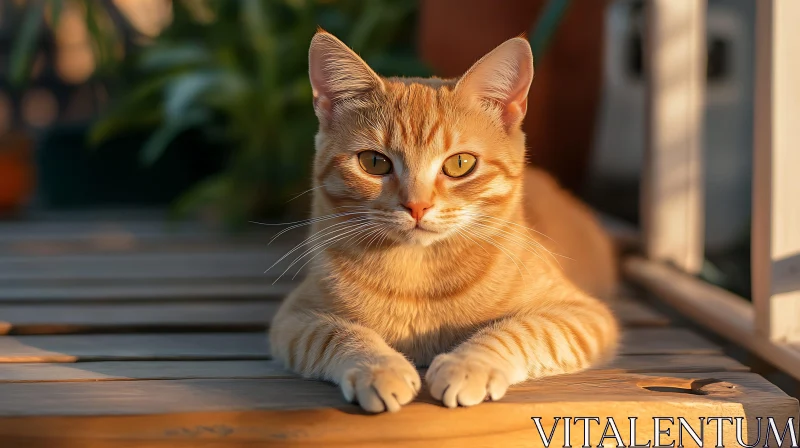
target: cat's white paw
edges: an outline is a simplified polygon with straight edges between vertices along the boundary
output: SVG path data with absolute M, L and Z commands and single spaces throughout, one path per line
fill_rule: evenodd
M 426 379 L 431 395 L 436 399 L 442 401 L 445 406 L 452 408 L 459 406 L 472 406 L 489 399 L 498 400 L 503 397 L 509 385 L 508 377 L 501 370 L 494 367 L 487 361 L 480 358 L 462 354 L 445 353 L 437 356 L 431 364 L 426 375 Z
M 343 393 L 346 399 L 351 402 L 357 401 L 364 410 L 375 413 L 387 411 L 396 412 L 404 405 L 412 401 L 419 391 L 421 384 L 419 375 L 415 367 L 407 360 L 399 355 L 394 356 L 388 356 L 368 365 L 357 366 L 346 371 L 340 384 Z

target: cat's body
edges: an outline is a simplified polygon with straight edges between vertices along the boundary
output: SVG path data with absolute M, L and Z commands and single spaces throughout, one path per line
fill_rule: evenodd
M 314 250 L 308 277 L 287 299 L 272 324 L 270 338 L 274 356 L 303 375 L 340 383 L 345 396 L 371 411 L 395 410 L 412 399 L 422 384 L 413 365 L 430 365 L 427 376 L 432 395 L 452 407 L 502 397 L 508 385 L 530 378 L 579 371 L 611 357 L 618 341 L 618 327 L 606 304 L 595 298 L 611 295 L 615 282 L 615 263 L 611 244 L 587 208 L 563 191 L 545 173 L 524 166 L 524 137 L 518 126 L 524 114 L 532 70 L 527 42 L 514 38 L 477 63 L 461 80 L 381 79 L 334 37 L 320 32 L 312 45 L 310 61 L 316 108 L 321 124 L 317 140 L 312 236 L 324 245 Z M 450 175 L 442 164 L 458 155 L 457 172 L 465 159 L 476 163 L 466 174 Z M 359 159 L 366 150 L 374 167 L 359 166 Z

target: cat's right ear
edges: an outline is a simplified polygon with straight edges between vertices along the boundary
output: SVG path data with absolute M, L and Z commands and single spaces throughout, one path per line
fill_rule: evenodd
M 472 66 L 456 85 L 456 89 L 469 98 L 477 101 L 492 111 L 498 111 L 504 126 L 508 129 L 519 127 L 526 113 L 528 94 L 534 76 L 533 57 L 530 45 L 524 37 L 517 37 L 504 42 L 482 58 Z
M 333 119 L 338 107 L 359 98 L 372 91 L 384 87 L 381 79 L 358 55 L 330 33 L 319 30 L 312 39 L 309 52 L 309 75 L 313 93 L 314 109 L 321 123 L 326 124 Z

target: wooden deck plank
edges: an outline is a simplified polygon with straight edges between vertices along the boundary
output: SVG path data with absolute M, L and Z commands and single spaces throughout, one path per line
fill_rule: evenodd
M 224 243 L 244 241 L 251 239 L 262 239 L 271 235 L 280 230 L 281 226 L 264 226 L 252 225 L 235 234 L 226 232 L 202 222 L 183 222 L 169 223 L 165 216 L 155 216 L 144 218 L 134 218 L 119 216 L 96 217 L 69 219 L 61 218 L 44 220 L 0 221 L 0 244 L 29 243 L 27 242 L 42 243 L 81 242 L 92 243 L 122 240 L 165 243 L 176 242 L 207 242 Z
M 0 383 L 0 417 L 39 415 L 124 415 L 174 413 L 178 412 L 263 409 L 268 410 L 297 410 L 330 407 L 345 409 L 355 408 L 341 397 L 337 387 L 325 382 L 294 378 L 290 379 L 212 379 L 135 381 L 84 383 L 79 382 L 23 383 Z M 691 390 L 692 384 L 677 379 L 701 380 L 714 378 L 725 381 L 738 382 L 752 393 L 754 398 L 766 393 L 770 395 L 779 389 L 756 374 L 744 372 L 714 372 L 713 376 L 688 373 L 640 375 L 634 374 L 605 375 L 601 372 L 586 372 L 572 375 L 551 377 L 530 381 L 513 386 L 505 401 L 510 402 L 551 403 L 555 401 L 580 402 L 612 400 L 619 403 L 631 401 L 650 402 L 674 399 L 676 393 L 651 391 L 644 387 L 668 387 Z M 706 403 L 709 398 L 700 394 L 680 393 L 686 403 Z M 740 402 L 749 397 L 740 392 L 732 393 Z M 423 393 L 418 401 L 436 403 Z
M 635 328 L 624 331 L 620 354 L 635 355 L 674 354 L 721 354 L 721 349 L 710 341 L 689 330 L 677 328 Z
M 295 374 L 284 369 L 278 361 L 272 360 L 216 360 L 212 361 L 106 361 L 71 363 L 0 363 L 0 383 L 9 382 L 99 381 L 174 379 L 241 379 L 296 378 Z
M 164 301 L 195 300 L 278 300 L 286 296 L 296 285 L 292 283 L 277 283 L 273 285 L 265 278 L 250 282 L 240 281 L 233 282 L 220 280 L 210 282 L 182 281 L 173 283 L 149 281 L 145 283 L 141 281 L 113 282 L 94 282 L 81 284 L 62 284 L 44 287 L 40 282 L 33 282 L 18 286 L 0 286 L 0 304 L 13 303 L 78 302 Z
M 57 446 L 62 447 L 131 446 L 186 447 L 259 445 L 274 443 L 311 446 L 387 446 L 392 443 L 408 446 L 538 446 L 538 433 L 530 417 L 542 417 L 542 423 L 550 428 L 556 416 L 579 415 L 614 417 L 623 438 L 629 440 L 628 417 L 639 417 L 637 430 L 642 436 L 654 434 L 652 416 L 680 416 L 697 425 L 698 417 L 721 415 L 733 417 L 774 416 L 781 428 L 788 417 L 798 418 L 798 402 L 756 374 L 736 372 L 717 372 L 705 374 L 629 374 L 611 375 L 595 372 L 547 378 L 514 386 L 503 400 L 455 410 L 444 409 L 423 391 L 418 399 L 397 413 L 374 416 L 365 415 L 354 405 L 345 403 L 336 387 L 325 383 L 292 379 L 132 381 L 85 383 L 0 383 L 0 438 L 8 443 L 29 446 Z M 717 435 L 713 425 L 704 432 L 704 444 L 713 445 Z M 725 446 L 736 446 L 735 431 L 723 431 Z M 584 431 L 572 431 L 571 446 L 580 446 Z M 748 442 L 755 441 L 754 425 L 749 426 Z M 418 424 L 427 421 L 436 421 L 431 425 Z
M 62 335 L 8 336 L 0 337 L 0 362 L 64 362 L 110 360 L 198 360 L 221 359 L 264 359 L 268 358 L 267 339 L 263 332 L 253 333 L 108 334 L 82 335 Z M 625 332 L 620 353 L 628 355 L 685 354 L 718 354 L 722 351 L 710 342 L 687 330 L 671 328 L 634 328 Z
M 66 362 L 100 360 L 197 360 L 222 359 L 268 359 L 267 340 L 265 333 L 183 333 L 181 334 L 118 334 L 36 336 L 0 337 L 0 362 Z
M 754 328 L 754 309 L 750 302 L 730 292 L 658 262 L 654 262 L 638 257 L 628 257 L 623 263 L 623 272 L 630 279 L 649 289 L 662 300 L 703 327 L 715 332 L 764 359 L 784 372 L 800 380 L 800 343 L 793 346 L 788 342 L 773 342 L 758 336 Z
M 297 376 L 284 368 L 278 360 L 216 360 L 214 361 L 104 361 L 73 363 L 0 363 L 0 383 L 7 382 L 97 381 L 177 379 L 223 379 L 292 378 Z M 623 372 L 634 373 L 659 372 L 699 372 L 748 371 L 747 367 L 728 357 L 721 355 L 638 355 L 636 356 L 620 356 L 609 365 L 594 370 L 611 374 Z
M 90 219 L 39 221 L 25 221 L 11 222 L 7 221 L 0 223 L 0 242 L 7 243 L 26 241 L 56 241 L 97 240 L 102 238 L 119 237 L 168 240 L 184 237 L 200 237 L 207 238 L 213 235 L 220 235 L 209 231 L 208 227 L 194 223 L 187 223 L 172 227 L 164 219 L 124 220 L 109 218 L 104 219 Z
M 84 254 L 53 256 L 0 256 L 0 282 L 38 281 L 43 282 L 102 280 L 217 279 L 275 278 L 284 270 L 276 266 L 267 276 L 263 272 L 279 259 L 289 248 L 275 248 L 267 250 L 266 243 L 264 247 L 245 250 L 204 253 L 136 253 L 93 255 Z M 295 266 L 289 273 L 290 278 L 299 266 Z
M 257 331 L 266 329 L 281 303 L 277 301 L 262 302 L 212 302 L 77 304 L 61 305 L 44 304 L 36 305 L 0 305 L 0 334 L 45 334 L 91 332 L 131 332 L 241 330 Z
M 217 301 L 205 300 L 157 303 L 152 301 L 137 303 L 90 303 L 0 304 L 0 334 L 45 334 L 95 332 L 120 332 L 201 331 L 226 329 L 244 331 L 254 331 L 266 329 L 278 308 L 280 301 Z M 630 327 L 662 326 L 668 324 L 668 319 L 645 305 L 629 300 L 620 300 L 615 303 L 615 309 L 623 324 Z M 291 290 L 289 286 L 282 288 L 286 293 Z M 282 289 L 274 287 L 273 292 Z M 168 296 L 162 296 L 165 301 Z
M 600 367 L 594 370 L 612 374 L 620 372 L 635 373 L 664 372 L 673 372 L 677 373 L 734 371 L 750 371 L 748 367 L 725 355 L 709 354 L 696 355 L 692 354 L 667 354 L 665 355 L 624 355 L 616 357 L 609 365 Z M 0 363 L 0 369 L 4 366 Z
M 628 327 L 640 327 L 667 326 L 670 322 L 669 318 L 639 300 L 621 297 L 614 300 L 611 304 L 614 311 L 617 316 L 623 324 Z

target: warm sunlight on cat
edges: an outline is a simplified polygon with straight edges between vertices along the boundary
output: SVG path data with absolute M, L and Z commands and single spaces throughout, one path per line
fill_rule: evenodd
M 319 244 L 306 280 L 284 301 L 270 328 L 272 355 L 303 376 L 336 382 L 346 397 L 370 412 L 395 411 L 412 400 L 422 385 L 416 367 L 429 366 L 425 380 L 432 396 L 450 407 L 475 405 L 487 399 L 499 400 L 511 384 L 534 378 L 580 371 L 612 358 L 618 342 L 619 328 L 608 306 L 597 298 L 609 298 L 616 283 L 616 262 L 610 241 L 587 208 L 560 188 L 548 175 L 525 165 L 525 139 L 520 127 L 527 109 L 527 96 L 534 74 L 531 48 L 525 38 L 513 38 L 491 51 L 458 80 L 381 78 L 337 38 L 320 30 L 312 40 L 309 59 L 315 110 L 321 124 L 316 139 L 311 239 Z

